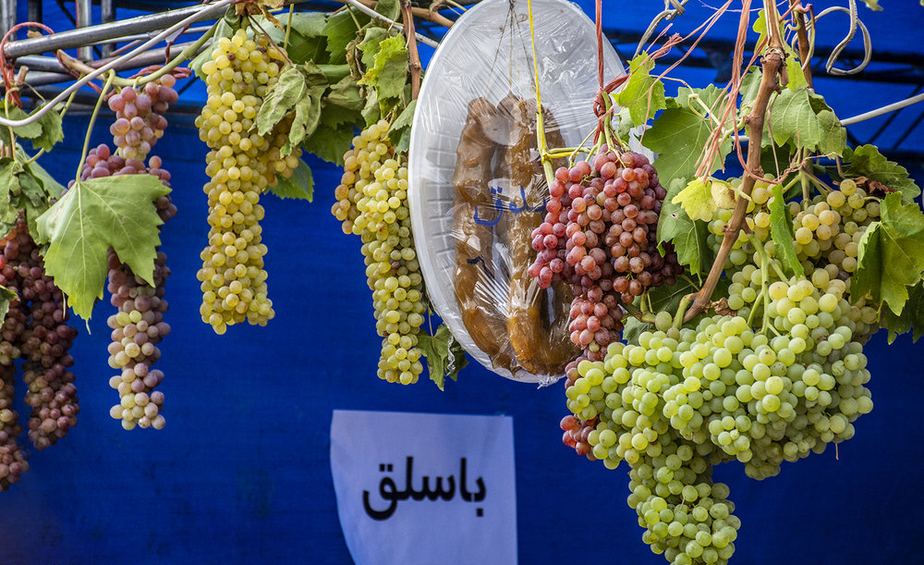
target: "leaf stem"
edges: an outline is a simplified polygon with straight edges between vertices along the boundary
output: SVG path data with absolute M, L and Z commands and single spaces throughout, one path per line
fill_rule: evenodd
M 754 173 L 760 172 L 761 142 L 770 95 L 779 88 L 778 78 L 783 64 L 783 53 L 781 39 L 778 32 L 774 33 L 774 29 L 778 30 L 779 15 L 772 1 L 764 0 L 764 8 L 767 15 L 767 28 L 771 30 L 769 44 L 763 59 L 763 71 L 759 88 L 751 112 L 746 119 L 749 130 L 747 169 L 741 187 L 741 193 L 750 195 L 755 183 Z M 748 199 L 738 197 L 732 218 L 726 227 L 722 243 L 711 268 L 704 285 L 694 298 L 691 306 L 684 316 L 684 320 L 688 321 L 708 308 L 719 278 L 724 270 L 725 264 L 744 222 L 748 204 Z M 745 8 L 741 15 L 744 25 L 748 24 L 750 13 Z
M 642 322 L 654 324 L 656 320 L 655 314 L 648 312 L 644 312 L 633 304 L 621 304 L 622 308 L 626 310 L 627 314 L 631 315 Z
M 294 4 L 290 4 L 289 7 L 288 21 L 286 27 L 283 48 L 287 50 L 288 45 L 292 26 L 292 21 L 294 13 Z
M 682 298 L 679 304 L 673 320 L 673 327 L 679 329 L 684 322 L 684 315 L 690 302 L 695 294 L 688 294 Z
M 91 135 L 100 109 L 103 101 L 113 82 L 114 77 L 116 76 L 115 71 L 111 70 L 96 103 L 88 125 L 81 157 L 76 171 L 75 182 L 79 183 L 82 170 L 88 154 Z

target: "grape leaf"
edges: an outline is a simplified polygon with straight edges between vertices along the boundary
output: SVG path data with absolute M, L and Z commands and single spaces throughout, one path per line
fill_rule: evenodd
M 768 124 L 771 129 L 775 143 L 781 145 L 791 142 L 796 146 L 826 154 L 843 155 L 846 145 L 846 131 L 822 97 L 810 92 L 806 86 L 795 90 L 784 90 L 774 100 Z
M 756 97 L 758 93 L 760 83 L 762 79 L 762 70 L 756 66 L 752 66 L 742 79 L 741 86 L 739 92 L 741 99 L 740 105 L 743 107 L 750 104 Z
M 338 106 L 324 104 L 320 120 L 317 128 L 312 135 L 303 140 L 301 146 L 303 150 L 313 154 L 326 161 L 340 165 L 343 165 L 343 157 L 350 147 L 357 127 L 362 127 L 365 123 L 360 113 L 345 110 Z
M 377 90 L 380 103 L 390 98 L 399 98 L 403 92 L 409 68 L 407 47 L 404 37 L 399 35 L 395 35 L 382 40 L 379 44 L 379 50 L 375 53 L 373 66 L 367 68 L 366 72 L 360 82 L 373 87 Z
M 393 21 L 398 19 L 400 15 L 400 0 L 377 0 L 375 7 L 375 11 Z
M 704 268 L 711 264 L 712 252 L 706 242 L 707 234 L 706 224 L 691 219 L 683 209 L 681 205 L 672 203 L 673 198 L 685 184 L 682 179 L 675 179 L 672 183 L 667 195 L 663 201 L 657 230 L 658 242 L 672 241 L 679 263 L 688 267 L 691 273 L 698 274 L 705 272 Z
M 700 178 L 695 178 L 688 183 L 684 189 L 671 199 L 671 204 L 680 204 L 689 217 L 693 220 L 698 220 L 710 221 L 717 208 L 716 204 L 712 197 L 712 193 L 709 185 Z
M 648 299 L 650 299 L 653 314 L 664 311 L 668 312 L 674 315 L 683 297 L 698 291 L 691 281 L 687 279 L 678 279 L 674 286 L 665 286 L 648 288 Z M 629 314 L 624 320 L 624 327 L 622 333 L 622 342 L 637 344 L 639 335 L 645 331 L 654 331 L 655 327 L 653 323 L 644 322 Z M 641 298 L 637 298 L 635 304 L 638 308 L 643 309 Z M 646 300 L 643 306 L 646 310 L 648 305 Z
M 855 297 L 868 296 L 874 303 L 887 305 L 895 315 L 900 315 L 909 297 L 908 287 L 920 283 L 924 269 L 924 215 L 916 204 L 902 205 L 900 193 L 890 193 L 881 202 L 881 220 L 869 226 L 860 241 L 858 257 L 858 268 L 851 281 L 851 292 Z
M 268 188 L 269 192 L 280 198 L 287 199 L 301 199 L 313 202 L 314 181 L 312 172 L 309 166 L 303 160 L 299 159 L 299 162 L 290 178 L 286 178 L 279 175 L 276 176 L 277 181 L 275 185 Z
M 795 91 L 808 85 L 800 62 L 797 55 L 788 44 L 784 43 L 784 47 L 786 54 L 785 64 L 788 81 L 786 85 L 788 90 Z
M 629 78 L 623 87 L 615 97 L 616 103 L 623 107 L 628 108 L 632 121 L 637 124 L 646 123 L 658 111 L 666 108 L 664 86 L 662 82 L 649 74 L 655 65 L 654 61 L 647 53 L 643 53 L 631 60 L 629 68 Z
M 772 186 L 773 200 L 769 203 L 770 213 L 770 224 L 771 236 L 774 243 L 776 255 L 780 260 L 784 269 L 789 273 L 793 273 L 799 276 L 804 276 L 804 269 L 797 256 L 794 245 L 794 235 L 789 205 L 785 201 L 781 186 L 777 184 Z
M 663 184 L 677 178 L 687 179 L 695 177 L 701 151 L 690 148 L 705 148 L 714 127 L 711 121 L 702 117 L 687 108 L 668 108 L 654 121 L 651 127 L 644 135 L 643 144 L 659 155 L 655 165 Z M 732 146 L 731 138 L 722 143 L 713 161 L 704 174 L 709 175 L 723 166 L 725 157 L 730 153 Z
M 32 144 L 35 149 L 43 149 L 50 152 L 53 146 L 64 139 L 64 135 L 62 127 L 62 119 L 60 114 L 54 110 L 50 110 L 39 118 L 37 122 L 42 128 L 41 134 L 32 139 Z M 37 108 L 33 114 L 41 109 Z
M 282 46 L 286 40 L 286 28 L 289 28 L 288 42 L 285 46 L 286 52 L 290 60 L 297 64 L 309 61 L 319 64 L 327 63 L 329 56 L 326 48 L 327 40 L 324 34 L 324 29 L 327 23 L 327 15 L 320 12 L 296 12 L 280 14 L 278 22 L 283 28 L 278 28 L 274 25 L 264 25 L 265 18 L 261 14 L 252 18 L 264 29 L 273 41 Z
M 863 176 L 880 182 L 892 189 L 901 193 L 902 202 L 910 203 L 921 194 L 921 190 L 909 176 L 907 169 L 889 160 L 879 152 L 878 148 L 873 145 L 864 145 L 852 150 L 848 148 L 844 154 L 844 161 L 850 164 L 843 170 L 846 177 L 851 178 Z
M 396 153 L 405 153 L 409 147 L 411 127 L 416 106 L 416 99 L 411 101 L 391 125 L 388 134 L 390 139 L 395 143 Z
M 878 0 L 861 0 L 865 5 L 866 3 L 867 7 L 874 11 L 881 11 L 883 8 L 879 5 Z
M 40 123 L 36 121 L 28 124 L 11 128 L 16 137 L 27 139 L 34 139 L 42 134 L 42 127 Z M 12 120 L 22 120 L 28 117 L 26 113 L 20 108 L 13 104 L 9 104 L 4 100 L 0 102 L 0 114 L 6 118 Z M 4 145 L 13 146 L 13 139 L 10 134 L 10 128 L 6 127 L 0 127 L 0 140 Z
M 23 170 L 22 164 L 10 158 L 0 159 L 0 223 L 9 226 L 15 223 L 19 212 L 18 208 L 12 204 L 12 200 L 16 199 L 21 193 L 21 189 L 19 179 L 19 175 Z
M 418 342 L 417 346 L 425 357 L 427 361 L 430 378 L 440 390 L 444 390 L 445 377 L 448 376 L 455 381 L 459 370 L 465 367 L 468 362 L 460 345 L 454 338 L 445 324 L 440 324 L 433 336 L 421 332 L 418 336 Z
M 265 135 L 273 129 L 296 105 L 299 101 L 307 95 L 307 76 L 298 66 L 292 65 L 286 67 L 280 74 L 277 81 L 269 90 L 264 97 L 264 103 L 260 107 L 255 120 L 258 134 Z
M 345 10 L 329 17 L 322 33 L 327 37 L 327 50 L 330 55 L 330 63 L 345 63 L 347 59 L 346 52 L 348 45 L 356 39 L 357 32 L 371 20 L 368 16 L 347 6 Z
M 20 297 L 13 291 L 4 286 L 0 286 L 0 323 L 4 320 L 9 310 L 10 303 Z
M 332 85 L 324 100 L 327 103 L 358 112 L 362 110 L 364 103 L 358 83 L 353 78 L 349 76 Z
M 54 278 L 56 284 L 68 297 L 75 313 L 86 320 L 90 318 L 95 300 L 102 297 L 107 268 L 107 254 L 110 247 L 114 249 L 121 262 L 128 265 L 134 273 L 152 285 L 155 249 L 161 243 L 157 227 L 162 223 L 152 202 L 171 191 L 157 178 L 148 174 L 97 178 L 75 183 L 66 194 L 37 219 L 35 238 L 38 244 L 48 244 L 45 260 L 46 272 Z
M 379 46 L 382 40 L 388 36 L 386 29 L 379 27 L 371 27 L 366 29 L 361 42 L 357 45 L 362 54 L 360 58 L 363 69 L 368 69 L 373 67 L 375 60 L 375 55 L 379 50 Z
M 888 341 L 890 345 L 897 336 L 913 330 L 912 338 L 914 343 L 924 332 L 924 283 L 918 283 L 909 289 L 909 298 L 900 316 L 895 315 L 889 308 L 881 309 L 879 323 L 888 330 Z
M 295 105 L 295 113 L 290 130 L 287 144 L 282 147 L 282 154 L 287 155 L 307 137 L 313 133 L 319 124 L 321 113 L 321 99 L 328 86 L 327 78 L 315 63 L 309 61 L 304 64 L 305 74 L 305 89 L 302 97 Z

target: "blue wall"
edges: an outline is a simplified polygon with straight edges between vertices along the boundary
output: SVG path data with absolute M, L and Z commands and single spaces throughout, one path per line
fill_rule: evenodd
M 108 302 L 98 304 L 89 335 L 83 327 L 74 347 L 81 405 L 80 424 L 55 446 L 31 456 L 32 469 L 9 492 L 0 494 L 0 565 L 61 564 L 88 565 L 211 563 L 351 564 L 339 526 L 329 466 L 329 425 L 334 408 L 509 415 L 514 416 L 517 474 L 520 564 L 560 562 L 663 563 L 640 540 L 641 531 L 628 507 L 625 468 L 613 472 L 578 457 L 560 443 L 559 419 L 565 412 L 561 386 L 543 388 L 507 381 L 471 364 L 443 393 L 426 381 L 408 388 L 384 383 L 375 377 L 378 346 L 357 238 L 344 236 L 329 211 L 338 172 L 314 161 L 318 193 L 313 204 L 265 198 L 268 283 L 278 316 L 266 328 L 236 326 L 220 337 L 198 319 L 198 254 L 206 238 L 203 160 L 205 151 L 192 129 L 172 127 L 157 149 L 174 175 L 178 215 L 164 228 L 163 239 L 173 273 L 167 287 L 173 333 L 162 342 L 167 429 L 123 431 L 107 410 L 119 398 L 107 383 Z M 759 483 L 745 478 L 740 464 L 719 467 L 718 477 L 729 482 L 742 524 L 735 563 L 912 563 L 919 554 L 911 538 L 924 532 L 921 453 L 924 430 L 918 423 L 922 350 L 903 338 L 887 350 L 881 333 L 869 345 L 875 410 L 857 422 L 857 436 L 834 450 L 785 467 L 781 476 Z M 63 148 L 42 159 L 63 181 L 76 166 L 77 151 Z M 75 146 L 85 133 L 85 121 L 68 121 L 66 137 Z

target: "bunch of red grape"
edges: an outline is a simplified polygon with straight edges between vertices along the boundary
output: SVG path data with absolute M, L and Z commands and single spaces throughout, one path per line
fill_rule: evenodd
M 659 183 L 657 172 L 645 156 L 637 153 L 609 151 L 605 146 L 590 162 L 580 161 L 571 168 L 559 168 L 551 185 L 545 220 L 533 233 L 532 246 L 539 253 L 529 272 L 544 289 L 557 279 L 569 283 L 575 296 L 571 310 L 571 340 L 582 348 L 589 360 L 601 360 L 609 343 L 618 340 L 624 314 L 622 305 L 632 303 L 647 287 L 672 284 L 682 269 L 669 243 L 663 244 L 664 256 L 659 252 L 656 234 L 658 218 L 666 191 Z
M 126 159 L 144 160 L 157 140 L 162 137 L 167 126 L 167 120 L 163 115 L 171 104 L 178 100 L 178 93 L 173 89 L 176 79 L 168 73 L 156 81 L 148 82 L 140 90 L 127 85 L 109 98 L 108 103 L 110 109 L 116 113 L 116 119 L 109 128 L 120 155 Z

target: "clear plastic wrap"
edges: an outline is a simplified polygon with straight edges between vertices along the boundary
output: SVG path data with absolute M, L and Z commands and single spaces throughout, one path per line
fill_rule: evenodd
M 571 288 L 558 282 L 544 290 L 526 273 L 535 256 L 530 236 L 544 216 L 548 192 L 537 149 L 534 63 L 527 2 L 523 0 L 485 0 L 467 11 L 449 31 L 428 65 L 418 100 L 409 148 L 409 202 L 413 229 L 421 267 L 432 306 L 467 352 L 484 366 L 505 377 L 530 383 L 550 384 L 563 375 L 565 364 L 579 354 L 568 334 Z M 558 0 L 532 0 L 540 88 L 548 147 L 577 147 L 597 125 L 592 102 L 598 90 L 595 27 L 589 18 L 574 4 Z M 604 75 L 609 79 L 623 72 L 620 60 L 608 42 L 604 43 Z

